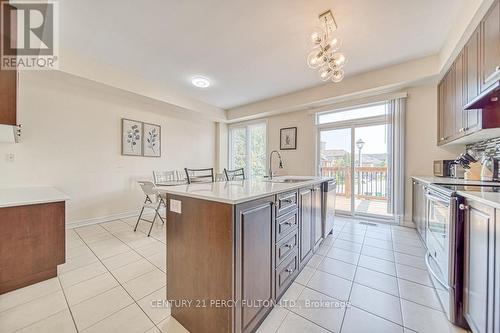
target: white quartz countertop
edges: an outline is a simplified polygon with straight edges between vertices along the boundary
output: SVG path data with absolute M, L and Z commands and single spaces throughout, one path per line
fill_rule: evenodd
M 334 179 L 330 177 L 296 176 L 287 176 L 283 177 L 275 177 L 276 180 L 285 178 L 304 179 L 304 181 L 293 183 L 283 183 L 266 181 L 262 179 L 229 181 L 209 183 L 197 183 L 174 186 L 158 186 L 159 192 L 170 194 L 214 201 L 232 204 L 236 204 L 264 197 L 271 195 L 328 181 Z
M 22 188 L 0 188 L 0 208 L 46 203 L 59 202 L 69 200 L 68 196 L 55 188 L 51 187 L 24 187 Z
M 489 185 L 500 186 L 500 182 L 492 182 L 476 180 L 472 180 L 458 179 L 446 177 L 424 176 L 412 176 L 412 178 L 427 184 L 432 184 L 467 185 Z
M 456 193 L 466 198 L 473 199 L 478 201 L 486 205 L 500 209 L 500 193 L 496 192 L 487 192 L 473 191 L 461 190 Z

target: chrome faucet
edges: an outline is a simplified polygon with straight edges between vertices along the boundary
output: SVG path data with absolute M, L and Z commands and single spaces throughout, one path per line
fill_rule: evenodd
M 268 174 L 269 179 L 272 179 L 274 175 L 274 173 L 272 169 L 272 159 L 273 153 L 276 153 L 278 155 L 279 161 L 279 168 L 282 169 L 283 167 L 283 162 L 280 153 L 276 150 L 272 150 L 274 151 L 271 151 L 269 159 L 269 176 Z

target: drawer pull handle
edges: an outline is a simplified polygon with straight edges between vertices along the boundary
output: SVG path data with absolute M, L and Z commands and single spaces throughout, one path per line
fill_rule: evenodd
M 291 204 L 293 201 L 290 199 L 283 199 L 281 200 L 285 203 Z
M 291 225 L 289 226 L 295 225 L 295 222 L 288 221 L 284 223 L 287 225 Z
M 286 244 L 285 247 L 290 248 L 294 247 L 293 246 L 293 244 Z
M 287 268 L 286 271 L 287 273 L 291 274 L 293 271 L 293 269 L 291 268 Z
M 469 206 L 464 204 L 460 204 L 459 207 L 460 210 L 468 210 L 469 208 Z

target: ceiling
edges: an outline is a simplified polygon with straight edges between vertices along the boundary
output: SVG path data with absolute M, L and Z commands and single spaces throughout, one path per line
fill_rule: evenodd
M 453 22 L 466 0 L 250 0 L 152 0 L 134 1 L 112 0 L 65 0 L 60 2 L 60 47 L 78 53 L 82 57 L 162 85 L 195 99 L 225 109 L 315 86 L 321 84 L 316 72 L 308 68 L 305 60 L 310 48 L 308 36 L 317 23 L 317 15 L 328 8 L 332 10 L 338 25 L 337 35 L 343 40 L 342 50 L 349 60 L 344 70 L 348 76 L 438 53 L 442 47 Z M 213 80 L 213 86 L 207 89 L 194 88 L 189 80 L 195 75 L 203 75 Z

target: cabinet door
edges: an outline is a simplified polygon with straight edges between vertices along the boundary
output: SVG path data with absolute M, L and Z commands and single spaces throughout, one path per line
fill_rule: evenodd
M 464 50 L 458 56 L 455 61 L 454 86 L 455 90 L 454 91 L 454 112 L 455 124 L 453 132 L 453 136 L 457 138 L 463 136 L 465 128 L 464 121 L 464 116 L 465 116 L 463 108 L 464 102 Z
M 466 209 L 465 228 L 465 263 L 464 286 L 464 310 L 466 319 L 474 333 L 484 333 L 491 332 L 493 295 L 492 282 L 491 276 L 493 265 L 493 253 L 491 253 L 492 246 L 494 218 L 494 209 L 472 200 L 468 202 L 468 208 Z
M 480 63 L 481 67 L 481 91 L 485 90 L 498 79 L 498 75 L 500 70 L 500 2 L 497 0 L 490 9 L 481 23 L 481 59 Z
M 17 101 L 16 103 L 17 95 L 17 70 L 0 70 L 0 124 L 11 125 L 17 125 L 16 115 Z M 10 45 L 11 41 L 10 36 L 4 35 L 2 39 L 6 45 Z M 15 20 L 15 16 L 5 15 L 7 20 L 6 24 L 8 25 L 11 19 Z M 16 27 L 16 22 L 10 22 L 10 26 Z M 5 5 L 9 8 L 13 8 L 11 5 Z M 2 3 L 0 0 L 0 6 Z
M 322 203 L 322 194 L 321 187 L 322 186 L 318 185 L 313 188 L 313 208 L 312 212 L 313 220 L 314 231 L 313 235 L 314 243 L 314 249 L 320 245 L 322 239 L 322 213 L 321 209 Z
M 419 233 L 424 241 L 424 243 L 426 238 L 425 209 L 425 202 L 424 185 L 414 180 L 413 182 L 412 205 L 412 219 Z
M 492 252 L 495 253 L 495 267 L 494 288 L 495 292 L 494 301 L 494 313 L 493 317 L 494 319 L 493 328 L 493 332 L 500 332 L 500 248 L 500 210 L 496 208 L 495 227 L 495 250 Z
M 466 91 L 466 103 L 470 102 L 479 95 L 480 84 L 479 73 L 479 50 L 480 30 L 478 27 L 466 45 L 465 47 L 466 53 L 466 85 L 465 83 Z M 466 119 L 465 125 L 467 134 L 468 133 L 474 132 L 480 129 L 481 118 L 481 110 L 476 109 L 474 110 L 469 110 L 465 111 Z
M 443 78 L 438 85 L 438 127 L 437 140 L 438 144 L 442 143 L 445 139 L 444 128 L 444 109 L 445 87 L 445 79 Z
M 445 77 L 444 106 L 443 123 L 444 141 L 450 140 L 453 136 L 455 132 L 455 69 L 454 64 Z
M 274 295 L 274 203 L 274 196 L 238 205 L 236 209 L 236 261 L 235 274 L 237 278 L 236 285 L 237 300 L 245 300 L 249 306 L 240 307 L 235 316 L 237 332 L 252 332 L 270 310 L 269 304 L 257 306 L 261 302 L 273 299 Z
M 306 263 L 311 256 L 313 252 L 313 223 L 312 213 L 313 201 L 312 188 L 299 189 L 299 262 L 301 267 Z

